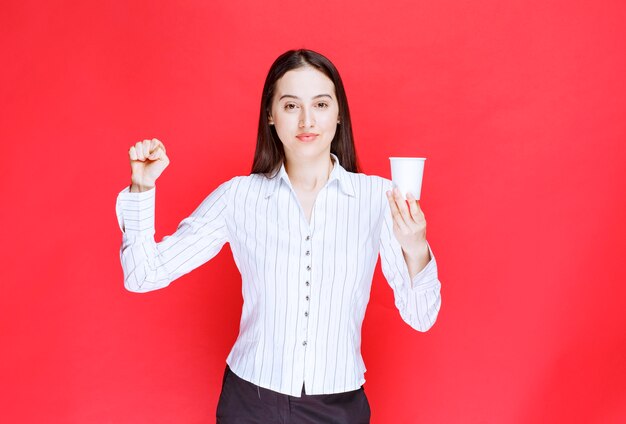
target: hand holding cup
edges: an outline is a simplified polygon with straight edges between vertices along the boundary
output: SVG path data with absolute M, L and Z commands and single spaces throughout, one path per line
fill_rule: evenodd
M 426 220 L 419 204 L 423 175 L 425 158 L 405 157 L 390 157 L 393 189 L 387 192 L 388 199 L 393 219 L 393 232 L 406 254 L 413 258 L 429 256 L 429 251 L 426 239 Z
M 405 253 L 413 258 L 423 254 L 428 251 L 426 239 L 426 222 L 424 214 L 420 207 L 419 202 L 411 192 L 408 192 L 406 201 L 398 188 L 394 188 L 386 193 L 391 210 L 393 221 L 393 231 L 395 236 Z

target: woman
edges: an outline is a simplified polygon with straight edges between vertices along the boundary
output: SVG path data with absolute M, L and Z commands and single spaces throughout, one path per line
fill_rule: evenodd
M 363 388 L 365 367 L 360 352 L 361 326 L 369 298 L 372 276 L 380 252 L 382 272 L 395 293 L 395 303 L 403 320 L 418 331 L 427 331 L 436 321 L 441 302 L 436 262 L 426 238 L 426 223 L 418 202 L 410 193 L 404 201 L 388 179 L 358 173 L 347 99 L 340 76 L 331 61 L 311 50 L 292 50 L 280 55 L 271 67 L 263 89 L 256 150 L 251 175 L 234 177 L 217 187 L 190 216 L 181 221 L 175 233 L 156 243 L 154 239 L 154 201 L 156 180 L 169 163 L 163 143 L 156 139 L 140 141 L 130 148 L 131 184 L 118 195 L 117 212 L 123 239 L 120 253 L 127 290 L 141 292 L 159 289 L 213 258 L 228 241 L 242 278 L 244 302 L 238 338 L 228 356 L 216 413 L 219 423 L 369 423 L 371 410 Z

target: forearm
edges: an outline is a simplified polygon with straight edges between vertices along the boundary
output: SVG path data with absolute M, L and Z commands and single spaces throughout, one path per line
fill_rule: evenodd
M 410 278 L 413 279 L 420 271 L 424 269 L 431 259 L 429 250 L 428 246 L 426 242 L 421 245 L 412 252 L 407 252 L 403 250 L 404 259 L 407 265 L 409 272 Z

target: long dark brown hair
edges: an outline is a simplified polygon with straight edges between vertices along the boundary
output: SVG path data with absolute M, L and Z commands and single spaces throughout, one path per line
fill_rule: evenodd
M 327 76 L 334 84 L 339 110 L 339 121 L 335 135 L 331 143 L 331 152 L 337 156 L 341 164 L 347 171 L 360 173 L 354 144 L 350 116 L 347 99 L 341 78 L 335 66 L 323 55 L 308 49 L 299 49 L 297 50 L 289 50 L 278 57 L 271 66 L 265 81 L 262 94 L 256 148 L 251 173 L 263 174 L 271 178 L 280 168 L 285 159 L 283 145 L 276 132 L 274 126 L 269 125 L 268 118 L 271 108 L 276 82 L 288 71 L 307 66 L 313 67 Z

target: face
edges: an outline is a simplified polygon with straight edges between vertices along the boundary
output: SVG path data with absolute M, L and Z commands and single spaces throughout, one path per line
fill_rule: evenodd
M 295 157 L 305 159 L 330 154 L 330 146 L 336 131 L 339 118 L 339 110 L 333 81 L 321 72 L 311 67 L 303 67 L 287 71 L 276 83 L 269 119 L 270 124 L 273 124 L 282 143 L 287 157 Z

